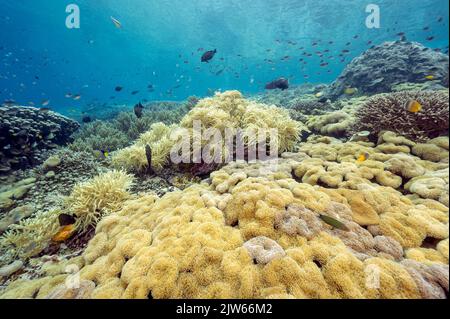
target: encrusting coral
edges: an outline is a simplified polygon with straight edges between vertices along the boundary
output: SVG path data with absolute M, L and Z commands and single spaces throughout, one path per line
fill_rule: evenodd
M 80 296 L 84 298 L 445 298 L 448 291 L 448 207 L 434 200 L 402 189 L 402 183 L 417 174 L 416 164 L 429 172 L 446 163 L 429 162 L 408 153 L 400 154 L 411 160 L 403 167 L 396 161 L 398 154 L 384 153 L 371 143 L 343 143 L 331 138 L 315 138 L 301 146 L 299 153 L 283 153 L 277 164 L 270 162 L 233 162 L 212 174 L 209 180 L 180 191 L 169 193 L 160 198 L 152 194 L 144 194 L 124 202 L 121 210 L 106 216 L 98 223 L 95 236 L 89 243 L 82 256 L 54 266 L 43 277 L 29 281 L 17 280 L 2 292 L 1 298 L 35 298 Z M 80 268 L 78 273 L 87 290 L 64 290 L 61 285 L 69 276 L 63 268 L 72 262 Z M 309 163 L 323 172 L 316 179 L 311 171 L 305 183 L 298 182 Z M 394 134 L 388 134 L 385 138 L 395 146 L 412 143 Z M 343 223 L 347 230 L 336 228 L 322 220 L 323 215 Z M 362 151 L 370 153 L 369 161 L 356 162 L 356 154 Z M 382 183 L 389 184 L 398 179 L 403 181 L 395 184 L 404 194 Z M 393 172 L 386 170 L 385 164 L 391 160 L 388 166 Z
M 183 136 L 188 135 L 192 136 L 185 143 L 191 142 L 196 123 L 201 123 L 201 135 L 208 129 L 217 129 L 221 134 L 223 157 L 228 156 L 225 147 L 225 130 L 230 128 L 234 133 L 238 129 L 242 129 L 244 138 L 251 132 L 258 133 L 258 129 L 268 133 L 272 128 L 277 130 L 277 140 L 279 152 L 289 151 L 293 149 L 302 130 L 306 130 L 301 123 L 289 118 L 288 111 L 274 106 L 269 106 L 244 99 L 239 91 L 228 91 L 223 93 L 218 93 L 213 97 L 200 100 L 182 120 L 179 125 L 168 126 L 162 123 L 155 123 L 149 131 L 141 135 L 134 145 L 116 152 L 113 157 L 113 164 L 117 167 L 133 171 L 142 172 L 148 169 L 148 158 L 145 147 L 150 146 L 152 161 L 152 168 L 159 170 L 168 164 L 171 152 Z M 244 139 L 243 143 L 247 147 L 258 142 L 256 141 Z M 202 139 L 200 146 L 203 150 L 210 140 Z M 191 145 L 187 145 L 188 149 L 191 150 Z
M 358 108 L 368 99 L 366 96 L 354 98 L 347 100 L 339 101 L 332 104 L 339 105 L 339 109 L 335 111 L 320 115 L 313 115 L 309 116 L 306 125 L 312 132 L 324 135 L 331 136 L 341 137 L 350 135 L 350 132 L 356 121 L 355 114 Z

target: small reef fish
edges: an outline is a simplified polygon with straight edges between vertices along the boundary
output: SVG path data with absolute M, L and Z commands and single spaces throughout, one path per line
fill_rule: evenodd
M 70 238 L 74 233 L 75 231 L 76 230 L 74 225 L 72 224 L 73 225 L 68 225 L 61 227 L 61 228 L 58 232 L 58 233 L 53 236 L 52 241 L 57 242 L 63 242 Z
M 43 100 L 41 104 L 42 106 L 46 106 L 50 104 L 50 100 Z
M 84 123 L 88 123 L 92 122 L 92 118 L 90 116 L 86 115 L 82 117 L 82 122 Z
M 152 152 L 151 147 L 147 144 L 145 147 L 146 158 L 147 160 L 148 166 L 147 170 L 149 174 L 154 175 L 155 173 L 154 169 L 152 167 Z
M 336 219 L 326 215 L 321 214 L 320 213 L 319 218 L 327 224 L 333 227 L 334 228 L 345 231 L 350 231 L 348 227 L 343 223 L 340 221 Z
M 369 159 L 370 155 L 367 153 L 362 153 L 364 154 L 360 154 L 357 159 L 356 161 L 359 163 L 365 162 L 365 161 Z
M 357 90 L 359 89 L 355 88 L 348 87 L 344 89 L 344 94 L 349 95 L 353 95 L 357 93 L 359 91 Z
M 422 110 L 422 106 L 419 102 L 415 100 L 410 100 L 412 101 L 408 101 L 406 105 L 406 110 L 409 112 L 413 113 L 417 113 L 421 111 Z
M 131 94 L 131 95 L 135 95 L 139 93 L 139 90 L 134 90 L 136 91 L 132 91 Z
M 109 158 L 109 153 L 108 151 L 98 150 L 94 150 L 93 155 L 94 153 L 94 155 L 97 159 L 101 159 L 102 160 L 107 158 L 108 156 Z
M 322 97 L 324 93 L 323 92 L 319 92 L 315 94 L 316 99 L 317 98 L 321 98 Z
M 429 80 L 433 80 L 436 78 L 432 75 L 427 75 L 429 76 L 425 76 L 425 79 Z
M 70 215 L 66 214 L 63 213 L 58 216 L 58 218 L 60 226 L 64 226 L 71 225 L 75 224 L 76 221 L 74 217 Z
M 68 98 L 72 98 L 72 94 L 70 93 L 68 93 L 64 95 L 66 96 L 64 97 Z
M 118 92 L 122 91 L 123 87 L 119 86 L 116 86 L 115 91 Z
M 280 89 L 283 91 L 289 88 L 289 81 L 285 78 L 279 78 L 265 85 L 265 89 L 269 90 Z
M 39 112 L 46 113 L 51 111 L 51 109 L 50 108 L 42 107 L 44 108 L 40 108 L 39 111 Z
M 81 95 L 78 94 L 73 96 L 73 100 L 80 100 L 81 99 Z
M 137 118 L 142 118 L 144 106 L 139 102 L 139 103 L 134 106 L 134 112 Z
M 210 60 L 212 60 L 217 52 L 217 49 L 213 49 L 215 50 L 211 50 L 204 53 L 201 58 L 201 62 L 204 62 L 209 63 Z
M 120 21 L 115 18 L 111 16 L 111 18 L 110 16 L 112 22 L 113 22 L 117 29 L 118 27 L 119 29 L 122 28 L 122 25 Z

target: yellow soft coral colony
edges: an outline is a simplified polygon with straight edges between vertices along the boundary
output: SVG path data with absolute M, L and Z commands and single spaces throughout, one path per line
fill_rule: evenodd
M 161 123 L 154 124 L 149 132 L 144 133 L 132 146 L 116 152 L 112 159 L 114 166 L 142 172 L 149 168 L 145 148 L 148 144 L 152 151 L 152 167 L 158 170 L 168 164 L 171 151 L 181 137 L 192 133 L 196 123 L 200 123 L 202 130 L 212 128 L 216 129 L 222 134 L 222 141 L 225 137 L 225 129 L 242 129 L 243 133 L 257 132 L 261 130 L 268 135 L 271 129 L 276 129 L 278 133 L 276 137 L 279 152 L 289 151 L 293 149 L 302 130 L 306 130 L 301 123 L 290 119 L 288 112 L 283 109 L 258 103 L 244 99 L 241 93 L 237 91 L 229 91 L 222 93 L 216 93 L 215 97 L 202 99 L 181 121 L 179 125 L 167 126 Z M 248 145 L 256 142 L 244 139 L 244 143 Z M 208 141 L 202 140 L 201 148 L 205 146 Z M 191 150 L 191 144 L 187 150 Z
M 194 185 L 182 191 L 170 193 L 159 199 L 153 195 L 146 195 L 126 202 L 121 210 L 103 218 L 97 226 L 96 233 L 84 253 L 80 277 L 87 283 L 94 282 L 95 288 L 86 292 L 63 291 L 59 286 L 64 275 L 58 275 L 54 268 L 51 275 L 31 282 L 11 285 L 1 297 L 36 297 L 80 295 L 91 298 L 421 298 L 445 295 L 445 274 L 440 267 L 448 266 L 445 262 L 448 246 L 448 212 L 442 206 L 417 204 L 390 188 L 366 184 L 357 189 L 335 189 L 299 183 L 292 178 L 292 168 L 299 164 L 305 155 L 285 153 L 276 170 L 268 173 L 263 169 L 264 163 L 232 163 L 211 175 L 211 184 Z M 348 232 L 334 228 L 320 220 L 320 213 L 340 220 L 347 225 Z M 433 252 L 420 248 L 426 237 L 443 239 Z M 372 212 L 366 218 L 364 210 Z M 435 274 L 431 282 L 429 273 Z
M 88 290 L 66 291 L 59 285 L 68 275 L 56 266 L 48 269 L 47 276 L 33 281 L 12 283 L 0 297 L 36 297 L 81 296 L 91 298 L 444 298 L 448 292 L 448 206 L 436 200 L 445 188 L 428 196 L 438 188 L 404 187 L 406 182 L 417 183 L 415 179 L 431 173 L 449 182 L 443 171 L 447 162 L 431 162 L 408 153 L 394 154 L 378 145 L 415 147 L 410 141 L 394 134 L 383 135 L 377 145 L 365 142 L 343 142 L 330 138 L 315 137 L 301 146 L 299 153 L 283 153 L 276 166 L 261 162 L 252 163 L 234 162 L 211 174 L 210 183 L 196 184 L 184 190 L 167 194 L 161 198 L 148 194 L 121 203 L 116 212 L 104 217 L 98 224 L 95 237 L 91 240 L 81 258 L 72 261 L 81 267 L 80 275 Z M 323 214 L 345 223 L 348 231 L 337 229 L 321 220 Z M 357 162 L 358 154 L 363 152 L 369 154 L 367 161 Z

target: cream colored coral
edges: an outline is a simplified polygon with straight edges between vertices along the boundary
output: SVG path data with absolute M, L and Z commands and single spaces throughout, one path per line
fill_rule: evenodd
M 129 199 L 131 195 L 127 191 L 131 186 L 133 182 L 133 177 L 121 171 L 114 170 L 102 174 L 86 182 L 82 183 L 76 185 L 70 195 L 66 198 L 65 203 L 67 211 L 75 216 L 76 220 L 76 227 L 86 230 L 88 226 L 95 225 L 102 216 L 120 210 L 125 200 Z
M 250 163 L 234 162 L 211 174 L 211 182 L 194 185 L 181 191 L 169 193 L 160 198 L 152 194 L 144 194 L 123 202 L 119 210 L 106 216 L 98 223 L 95 235 L 83 253 L 80 273 L 81 279 L 96 282 L 91 298 L 412 298 L 443 298 L 448 290 L 448 276 L 444 271 L 448 264 L 448 208 L 435 200 L 420 198 L 418 194 L 405 196 L 409 192 L 399 185 L 399 192 L 391 186 L 380 186 L 405 177 L 409 170 L 394 162 L 389 166 L 384 163 L 397 156 L 383 153 L 368 143 L 345 143 L 319 138 L 302 145 L 299 153 L 284 154 L 276 165 L 265 162 Z M 58 274 L 56 266 L 46 277 L 26 282 L 17 282 L 9 286 L 0 297 L 46 297 L 66 278 L 68 274 Z M 330 216 L 343 222 L 349 231 L 334 228 L 320 219 L 320 214 Z M 426 170 L 432 172 L 438 167 L 405 154 Z M 428 237 L 441 240 L 435 249 L 422 247 Z M 355 160 L 359 151 L 369 152 L 370 160 L 360 163 Z M 257 255 L 243 244 L 248 241 L 259 241 Z M 265 254 L 273 249 L 275 255 Z M 301 182 L 304 176 L 310 183 Z M 228 96 L 232 101 L 236 96 Z
M 266 141 L 267 135 L 270 143 L 276 143 L 280 153 L 293 150 L 302 131 L 308 130 L 301 123 L 290 119 L 288 111 L 277 107 L 261 104 L 245 99 L 239 91 L 227 91 L 222 93 L 216 93 L 214 97 L 200 100 L 197 104 L 181 121 L 179 125 L 167 126 L 161 123 L 154 124 L 149 131 L 141 135 L 134 145 L 119 151 L 114 154 L 112 161 L 115 167 L 142 172 L 148 169 L 148 161 L 145 149 L 147 145 L 151 148 L 152 158 L 152 168 L 158 170 L 170 164 L 171 151 L 176 152 L 179 148 L 186 147 L 191 158 L 185 159 L 192 163 L 196 154 L 192 151 L 192 145 L 185 145 L 192 143 L 196 125 L 200 125 L 203 134 L 206 129 L 216 129 L 221 135 L 222 147 L 217 146 L 222 150 L 220 158 L 225 159 L 233 154 L 226 148 L 225 133 L 226 129 L 238 136 L 246 147 L 257 144 L 259 139 Z M 202 139 L 199 146 L 204 150 L 210 141 Z M 249 133 L 256 134 L 255 140 L 247 138 Z M 275 136 L 270 135 L 271 130 L 275 130 Z M 237 135 L 238 128 L 242 134 Z M 186 139 L 186 134 L 191 137 Z

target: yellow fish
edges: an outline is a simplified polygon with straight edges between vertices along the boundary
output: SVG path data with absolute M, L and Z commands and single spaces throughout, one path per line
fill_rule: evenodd
M 72 225 L 68 225 L 61 227 L 57 234 L 53 236 L 52 241 L 57 242 L 63 242 L 70 238 L 74 233 L 75 231 L 75 227 L 73 223 Z
M 115 26 L 120 29 L 122 26 L 120 21 L 111 16 L 112 17 L 110 17 Z
M 316 96 L 314 97 L 319 98 L 323 96 L 323 92 L 319 92 L 314 95 Z
M 369 159 L 370 155 L 367 153 L 362 153 L 364 154 L 360 154 L 357 159 L 357 162 L 361 163 Z
M 436 78 L 432 75 L 427 75 L 429 76 L 425 76 L 425 79 L 429 80 L 433 80 Z
M 357 93 L 358 91 L 358 89 L 357 88 L 353 88 L 349 87 L 345 89 L 344 92 L 347 95 L 353 95 Z
M 408 102 L 406 106 L 407 111 L 413 113 L 417 113 L 421 111 L 422 110 L 422 106 L 419 102 L 415 100 L 412 100 Z

